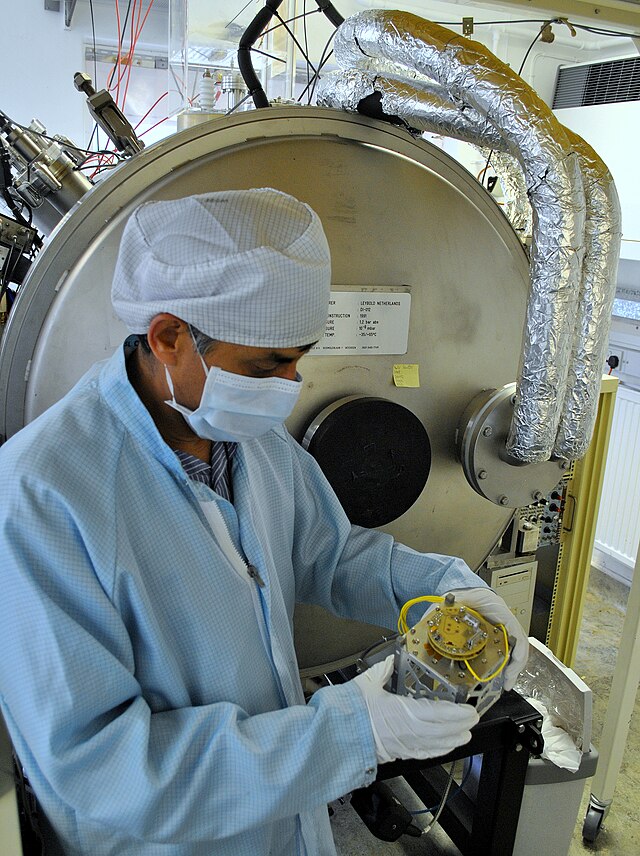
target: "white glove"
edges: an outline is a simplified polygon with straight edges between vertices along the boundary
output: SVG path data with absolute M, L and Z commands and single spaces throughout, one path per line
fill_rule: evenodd
M 507 635 L 516 639 L 516 643 L 512 650 L 510 663 L 505 670 L 505 681 L 504 686 L 506 690 L 512 689 L 516 682 L 518 675 L 522 670 L 527 662 L 529 651 L 529 644 L 528 639 L 521 625 L 502 598 L 489 588 L 452 589 L 458 600 L 475 610 L 492 623 L 504 625 Z
M 353 680 L 364 696 L 370 719 L 379 763 L 386 763 L 396 759 L 422 759 L 442 756 L 471 739 L 470 729 L 479 722 L 479 717 L 472 705 L 392 694 L 384 689 L 384 685 L 392 675 L 394 658 L 391 654 L 385 660 L 375 664 Z

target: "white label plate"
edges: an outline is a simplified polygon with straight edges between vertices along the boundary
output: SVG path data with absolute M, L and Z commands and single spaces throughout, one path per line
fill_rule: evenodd
M 310 353 L 314 355 L 377 354 L 405 354 L 407 350 L 410 315 L 411 295 L 407 292 L 368 291 L 332 291 L 326 330 L 323 337 Z

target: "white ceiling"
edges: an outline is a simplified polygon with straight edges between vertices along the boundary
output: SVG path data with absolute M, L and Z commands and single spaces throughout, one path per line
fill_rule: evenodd
M 640 0 L 601 0 L 597 2 L 590 0 L 417 0 L 407 3 L 395 3 L 391 0 L 334 0 L 334 6 L 344 17 L 366 8 L 403 8 L 434 20 L 439 16 L 445 16 L 450 20 L 459 20 L 463 17 L 474 17 L 479 20 L 488 13 L 499 12 L 502 16 L 514 18 L 566 16 L 578 21 L 600 26 L 615 26 L 619 29 L 632 28 L 632 32 L 640 32 Z M 246 0 L 176 0 L 191 5 L 207 5 L 213 17 L 232 19 L 245 5 Z M 237 20 L 249 21 L 255 12 L 265 4 L 259 0 L 254 0 Z M 167 11 L 173 0 L 152 0 L 156 11 Z M 113 6 L 116 0 L 92 0 L 95 5 Z M 120 0 L 120 7 L 126 7 L 126 0 Z M 284 0 L 281 8 L 286 9 L 288 0 Z M 89 5 L 89 0 L 79 0 L 84 4 Z M 315 0 L 307 0 L 309 8 Z M 298 0 L 301 7 L 303 0 Z M 145 0 L 145 8 L 149 1 Z

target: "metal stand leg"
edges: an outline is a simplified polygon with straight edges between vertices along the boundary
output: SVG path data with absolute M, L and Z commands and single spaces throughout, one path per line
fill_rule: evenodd
M 590 801 L 583 827 L 583 839 L 594 842 L 602 827 L 602 823 L 609 811 L 626 744 L 630 721 L 640 680 L 640 546 L 635 565 L 623 628 L 599 750 L 599 762 L 593 781 Z
M 460 789 L 445 806 L 438 822 L 465 856 L 511 856 L 515 841 L 521 804 L 530 754 L 539 755 L 544 747 L 539 730 L 541 725 L 540 714 L 514 691 L 504 695 L 473 730 L 471 742 L 442 758 L 419 761 L 397 761 L 378 767 L 378 778 L 382 780 L 402 776 L 425 805 L 437 805 L 445 789 L 448 777 L 442 766 L 450 761 L 471 756 L 482 755 L 482 764 L 475 798 Z M 425 854 L 431 848 L 428 840 L 425 844 Z

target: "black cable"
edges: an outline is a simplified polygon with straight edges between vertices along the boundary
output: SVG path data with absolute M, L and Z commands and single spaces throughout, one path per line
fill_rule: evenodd
M 303 25 L 305 49 L 302 52 L 307 64 L 307 86 L 304 91 L 305 93 L 311 84 L 310 68 L 316 71 L 308 57 L 309 50 L 308 46 L 307 17 L 313 14 L 317 14 L 323 11 L 319 8 L 308 11 L 306 7 L 307 0 L 304 1 L 303 13 L 295 16 L 284 21 L 277 15 L 279 22 L 278 24 L 262 31 L 261 36 L 263 37 L 286 25 L 303 18 Z M 251 52 L 260 52 L 254 47 Z M 268 53 L 263 55 L 270 56 Z
M 472 757 L 463 760 L 469 760 L 468 768 L 463 774 L 463 778 L 454 791 L 448 795 L 445 805 L 461 793 L 468 779 L 473 768 Z M 413 811 L 410 813 L 414 816 L 427 813 L 434 814 L 438 809 L 440 804 L 435 806 L 421 810 Z
M 289 24 L 296 21 L 307 17 L 313 14 L 317 14 L 321 12 L 321 9 L 314 9 L 309 11 L 305 11 L 302 13 L 291 18 L 287 19 L 283 23 Z M 279 29 L 283 24 L 279 23 L 274 26 L 269 28 L 262 31 L 261 36 L 264 36 Z
M 244 32 L 240 39 L 237 57 L 239 71 L 252 98 L 256 108 L 269 107 L 269 102 L 261 83 L 255 72 L 251 57 L 251 50 L 263 31 L 268 25 L 282 0 L 267 0 L 266 5 L 259 10 Z
M 589 25 L 575 23 L 567 18 L 562 18 L 558 17 L 553 19 L 521 19 L 489 21 L 473 21 L 473 27 L 492 25 L 506 25 L 536 23 L 542 24 L 551 23 L 563 24 L 567 25 L 570 23 L 573 28 L 583 30 L 598 35 L 636 39 L 640 38 L 640 33 L 630 33 L 611 30 L 606 28 Z M 457 21 L 434 21 L 433 23 L 443 26 L 463 26 L 463 22 L 459 20 Z
M 578 24 L 571 22 L 571 25 L 576 29 L 584 30 L 593 34 L 611 37 L 618 37 L 636 39 L 640 39 L 640 33 L 635 33 L 635 34 L 609 30 L 601 28 Z
M 89 0 L 90 11 L 92 32 L 93 50 L 94 83 L 97 87 L 97 46 L 93 0 Z M 99 133 L 99 127 L 97 122 L 95 122 L 88 144 L 89 148 L 93 144 L 94 136 L 96 141 L 96 147 L 100 148 Z
M 502 24 L 506 25 L 509 24 L 536 23 L 546 23 L 548 20 L 536 19 L 519 19 L 521 20 L 498 21 L 473 21 L 473 26 L 493 25 Z M 433 23 L 442 26 L 463 26 L 463 21 L 459 20 L 455 21 L 434 21 Z
M 309 51 L 309 47 L 307 25 L 307 0 L 303 0 L 303 31 L 305 47 L 306 54 L 308 55 Z M 309 64 L 307 64 L 306 74 L 307 78 L 307 87 L 310 83 L 310 71 Z M 294 78 L 294 86 L 295 84 L 295 76 Z M 314 10 L 315 12 L 320 11 L 318 10 Z
M 92 32 L 93 54 L 94 78 L 94 82 L 97 81 L 97 47 L 94 12 L 93 0 L 89 0 L 90 13 L 91 21 Z
M 542 35 L 546 26 L 552 22 L 546 21 L 530 44 L 526 51 L 517 74 L 521 75 L 527 60 L 534 46 Z M 483 187 L 486 179 L 488 185 L 488 171 L 494 150 L 492 147 L 487 158 L 483 172 L 484 173 L 482 183 Z
M 544 31 L 545 27 L 543 26 L 538 33 L 529 46 L 525 54 L 518 71 L 518 75 L 521 75 L 527 60 L 529 56 L 531 51 L 536 43 L 540 38 Z
M 317 74 L 313 80 L 310 92 L 308 98 L 308 104 L 310 105 L 313 98 L 315 94 L 315 90 L 318 82 L 320 78 Z M 333 54 L 333 50 L 331 50 L 325 59 L 319 67 L 319 72 L 329 60 Z
M 251 55 L 253 46 L 278 10 L 283 0 L 266 0 L 265 6 L 260 9 L 243 34 L 240 40 L 237 57 L 239 69 L 249 93 L 253 99 L 256 108 L 269 107 L 269 101 L 253 66 Z M 344 19 L 329 0 L 316 0 L 318 6 L 328 19 L 337 27 L 342 23 Z
M 240 10 L 225 26 L 225 27 L 229 27 L 253 2 L 253 0 L 248 0 L 248 1 Z
M 15 244 L 13 248 L 16 254 L 13 264 L 10 271 L 9 270 L 8 263 L 6 272 L 2 279 L 0 290 L 0 304 L 2 299 L 6 293 L 12 280 L 12 277 L 22 256 L 22 252 Z M 11 261 L 11 249 L 10 252 L 8 261 Z
M 333 23 L 335 28 L 339 27 L 344 22 L 344 18 L 332 4 L 331 0 L 316 0 L 317 5 L 330 22 Z
M 307 54 L 302 47 L 293 32 L 289 27 L 287 23 L 281 17 L 276 10 L 275 16 L 280 22 L 296 45 L 301 52 L 308 66 L 316 73 L 316 69 L 311 62 Z M 292 73 L 293 73 L 295 77 L 295 68 Z
M 252 53 L 256 53 L 276 61 L 286 64 L 287 60 L 269 53 L 256 48 L 252 48 L 251 51 Z
M 234 112 L 251 97 L 251 93 L 246 94 L 239 102 L 227 111 L 224 115 L 226 116 L 230 115 Z
M 22 211 L 18 206 L 10 191 L 13 186 L 13 177 L 11 171 L 11 164 L 10 155 L 2 138 L 0 138 L 0 167 L 2 174 L 1 194 L 7 205 L 17 221 L 25 227 L 30 228 L 32 217 L 32 209 L 22 200 L 23 207 L 26 207 L 30 215 L 28 221 L 23 215 Z
M 73 171 L 83 172 L 85 170 L 93 172 L 89 178 L 103 171 L 113 169 L 120 165 L 121 161 L 113 163 L 106 163 L 101 165 L 93 163 L 93 164 L 82 165 L 75 167 Z M 105 151 L 101 153 L 107 156 L 115 154 L 111 151 Z
M 132 0 L 128 0 L 128 4 L 122 29 L 119 35 L 119 47 L 121 48 L 124 43 L 126 29 L 131 7 Z M 115 63 L 106 84 L 106 89 L 109 90 L 113 81 L 113 78 L 116 72 L 117 67 L 117 63 Z M 119 0 L 115 1 L 119 3 Z
M 118 159 L 122 160 L 126 159 L 118 152 L 104 149 L 102 150 L 91 150 L 65 142 L 62 146 L 90 155 L 102 155 L 106 154 L 115 155 Z M 61 145 L 59 140 L 57 140 L 53 137 L 42 132 L 34 130 L 12 120 L 9 121 L 16 127 L 30 133 Z
M 303 90 L 297 100 L 301 102 L 306 92 L 311 88 L 307 103 L 310 104 L 322 69 L 328 61 L 333 53 L 331 50 L 325 59 L 325 55 L 335 35 L 336 29 L 331 34 L 323 50 L 316 74 L 312 76 L 311 80 Z

